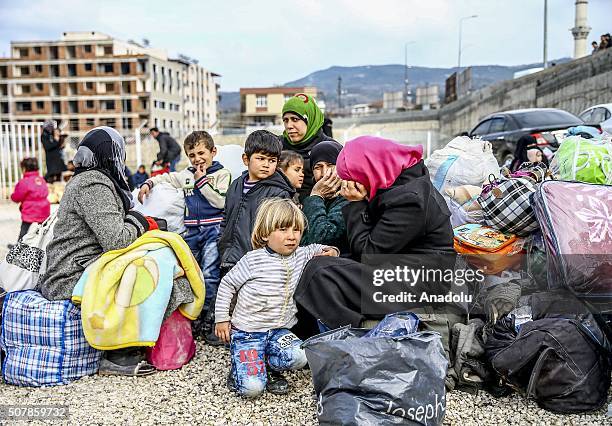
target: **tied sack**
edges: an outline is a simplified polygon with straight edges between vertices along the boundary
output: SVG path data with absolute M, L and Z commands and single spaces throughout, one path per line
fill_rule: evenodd
M 7 293 L 3 307 L 0 341 L 0 348 L 6 353 L 2 368 L 2 374 L 6 383 L 21 386 L 49 386 L 66 384 L 87 375 L 95 374 L 98 370 L 101 352 L 91 347 L 86 340 L 82 328 L 80 310 L 69 301 L 48 301 L 39 293 L 32 290 Z
M 448 364 L 439 334 L 434 332 L 417 332 L 396 336 L 388 330 L 378 337 L 366 337 L 367 329 L 357 329 L 347 326 L 312 337 L 302 344 L 312 372 L 313 383 L 317 397 L 317 414 L 320 425 L 338 424 L 349 425 L 376 424 L 418 424 L 427 425 L 442 424 L 446 409 L 445 391 L 445 380 Z
M 571 136 L 564 140 L 557 151 L 554 162 L 555 163 L 560 180 L 567 180 L 578 181 L 588 183 L 612 185 L 612 144 L 609 140 L 599 139 L 586 139 L 579 136 Z
M 538 229 L 539 225 L 532 207 L 531 197 L 535 192 L 539 183 L 547 177 L 547 166 L 543 163 L 525 163 L 515 172 L 507 175 L 486 185 L 478 199 L 483 211 L 485 224 L 505 233 L 511 233 L 521 237 L 527 236 Z
M 57 211 L 50 215 L 42 224 L 32 224 L 27 234 L 9 250 L 5 258 L 0 264 L 0 287 L 9 292 L 14 291 L 25 290 L 34 288 L 37 284 L 40 276 L 44 275 L 47 266 L 46 251 L 46 247 L 53 237 L 53 231 L 57 218 Z
M 133 199 L 135 203 L 134 209 L 146 216 L 165 219 L 167 223 L 167 231 L 181 234 L 185 232 L 184 217 L 185 208 L 184 193 L 182 189 L 178 189 L 165 182 L 156 184 L 145 199 L 142 205 L 138 199 L 138 189 L 133 190 Z
M 436 188 L 448 200 L 445 189 L 466 185 L 481 186 L 488 181 L 490 175 L 499 178 L 499 165 L 493 153 L 491 143 L 480 139 L 473 139 L 464 136 L 460 136 L 453 139 L 443 148 L 433 152 L 426 161 L 432 183 Z

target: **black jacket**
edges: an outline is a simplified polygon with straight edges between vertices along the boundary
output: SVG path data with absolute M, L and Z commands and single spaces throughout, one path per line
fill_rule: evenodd
M 160 152 L 157 155 L 157 160 L 166 163 L 170 162 L 180 155 L 181 151 L 181 148 L 174 138 L 173 138 L 166 132 L 160 132 L 156 139 L 158 140 Z
M 54 139 L 52 133 L 43 130 L 41 139 L 45 152 L 47 173 L 46 176 L 52 176 L 60 174 L 67 169 L 61 155 L 61 142 Z
M 444 199 L 431 183 L 428 170 L 422 161 L 403 171 L 390 188 L 378 190 L 376 196 L 370 201 L 351 202 L 342 209 L 347 225 L 347 232 L 351 254 L 358 260 L 362 254 L 420 254 L 438 252 L 454 253 L 453 244 L 453 232 L 450 222 L 450 212 Z
M 296 152 L 301 155 L 304 161 L 304 178 L 302 186 L 298 191 L 300 203 L 303 203 L 304 198 L 310 195 L 314 182 L 313 175 L 310 164 L 310 152 L 315 145 L 320 142 L 333 139 L 324 134 L 322 127 L 313 138 L 307 144 L 299 144 L 293 145 L 289 143 L 283 135 L 280 136 L 283 146 L 283 150 L 288 150 Z
M 276 172 L 268 178 L 258 181 L 247 193 L 243 194 L 243 181 L 248 178 L 248 171 L 244 171 L 241 176 L 233 181 L 226 195 L 226 201 L 220 235 L 219 248 L 222 268 L 229 268 L 235 265 L 243 255 L 252 250 L 251 237 L 258 207 L 264 199 L 273 197 L 292 198 L 296 192 L 283 174 Z

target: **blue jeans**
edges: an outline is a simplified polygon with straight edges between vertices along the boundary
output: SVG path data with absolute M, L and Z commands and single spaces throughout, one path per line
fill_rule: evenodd
M 304 350 L 299 347 L 303 342 L 287 329 L 275 329 L 264 332 L 249 332 L 233 329 L 230 340 L 231 369 L 236 389 L 240 395 L 247 397 L 257 397 L 263 393 L 267 384 L 267 368 L 277 371 L 297 370 L 304 367 L 307 362 Z
M 179 155 L 172 160 L 170 161 L 169 168 L 170 172 L 172 172 L 176 171 L 176 167 L 179 162 L 181 157 L 180 152 Z
M 204 276 L 206 293 L 205 298 L 204 310 L 215 309 L 209 305 L 216 295 L 220 280 L 220 257 L 217 246 L 217 242 L 220 231 L 220 224 L 212 224 L 210 225 L 202 225 L 194 227 L 187 227 L 187 232 L 184 238 L 200 267 Z

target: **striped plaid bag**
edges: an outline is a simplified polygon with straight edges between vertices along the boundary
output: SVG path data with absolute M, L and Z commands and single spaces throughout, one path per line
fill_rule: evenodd
M 547 176 L 547 167 L 542 163 L 525 163 L 517 171 L 492 182 L 484 187 L 478 201 L 482 208 L 486 225 L 490 226 L 502 232 L 515 234 L 522 237 L 527 236 L 540 227 L 532 207 L 532 197 L 536 190 L 539 182 L 543 181 Z
M 27 290 L 8 293 L 3 304 L 0 340 L 0 348 L 6 353 L 2 368 L 2 376 L 7 383 L 22 386 L 48 386 L 66 384 L 83 376 L 97 373 L 101 352 L 91 347 L 86 341 L 82 328 L 80 311 L 69 301 L 48 301 L 36 291 Z

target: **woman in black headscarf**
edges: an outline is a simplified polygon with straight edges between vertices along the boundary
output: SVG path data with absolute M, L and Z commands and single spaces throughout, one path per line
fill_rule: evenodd
M 56 122 L 53 119 L 43 123 L 41 139 L 42 144 L 45 151 L 46 165 L 46 170 L 45 179 L 49 184 L 60 180 L 62 172 L 66 171 L 66 166 L 62 158 L 62 144 Z
M 514 158 L 511 164 L 510 168 L 512 172 L 516 171 L 524 162 L 544 162 L 548 167 L 548 159 L 537 145 L 537 141 L 534 136 L 527 134 L 519 138 L 514 155 Z
M 46 272 L 38 284 L 38 289 L 44 297 L 50 300 L 70 300 L 75 286 L 86 267 L 97 260 L 99 256 L 108 251 L 127 247 L 150 228 L 156 229 L 155 221 L 131 210 L 132 200 L 124 173 L 126 154 L 124 140 L 117 131 L 109 127 L 98 127 L 87 133 L 81 142 L 73 161 L 76 168 L 75 173 L 67 185 L 58 210 L 53 236 L 46 249 L 48 264 Z M 127 350 L 107 351 L 101 366 L 106 366 L 108 374 L 118 374 L 141 375 L 153 373 L 154 368 L 143 361 L 142 354 L 128 348 Z

